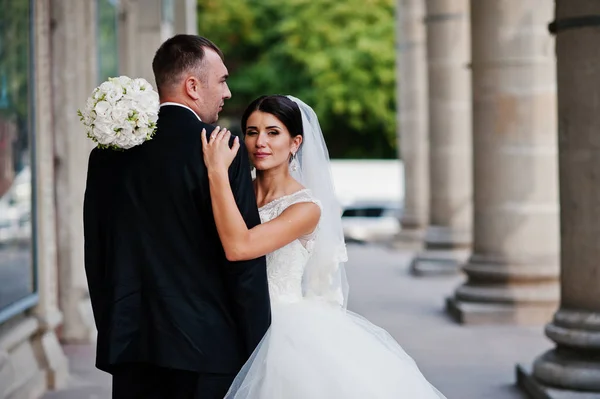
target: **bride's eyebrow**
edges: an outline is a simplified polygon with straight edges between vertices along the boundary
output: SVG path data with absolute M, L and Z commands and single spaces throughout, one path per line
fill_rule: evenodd
M 280 130 L 282 128 L 278 126 L 267 126 L 266 129 L 276 129 Z M 255 126 L 248 126 L 247 125 L 246 130 L 251 129 L 257 129 L 255 130 L 259 129 Z

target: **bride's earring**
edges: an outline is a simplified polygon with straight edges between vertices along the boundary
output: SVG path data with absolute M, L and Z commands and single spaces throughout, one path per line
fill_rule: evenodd
M 256 169 L 249 157 L 248 159 L 250 164 L 250 171 L 252 179 L 253 181 L 256 177 Z
M 291 154 L 290 166 L 290 170 L 294 172 L 296 171 L 298 167 L 298 163 L 296 158 L 296 154 L 294 153 Z

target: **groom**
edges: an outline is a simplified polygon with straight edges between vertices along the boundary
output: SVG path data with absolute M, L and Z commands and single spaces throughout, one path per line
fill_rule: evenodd
M 270 307 L 264 256 L 252 261 L 230 262 L 225 258 L 212 215 L 207 171 L 203 162 L 200 131 L 204 128 L 211 132 L 226 99 L 232 97 L 226 82 L 228 73 L 220 50 L 206 38 L 190 35 L 178 35 L 164 42 L 156 53 L 152 65 L 161 102 L 157 131 L 153 139 L 140 146 L 124 151 L 94 149 L 90 155 L 84 208 L 85 266 L 98 334 L 96 367 L 113 375 L 113 398 L 222 399 L 236 375 L 270 325 Z M 243 144 L 229 171 L 232 188 L 239 208 L 249 228 L 260 223 L 245 148 Z

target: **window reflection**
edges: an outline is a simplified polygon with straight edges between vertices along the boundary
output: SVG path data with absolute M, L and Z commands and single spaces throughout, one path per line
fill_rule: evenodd
M 34 277 L 32 263 L 32 186 L 29 100 L 30 96 L 29 78 L 30 24 L 30 0 L 0 0 L 0 78 L 0 310 L 26 297 L 34 291 Z

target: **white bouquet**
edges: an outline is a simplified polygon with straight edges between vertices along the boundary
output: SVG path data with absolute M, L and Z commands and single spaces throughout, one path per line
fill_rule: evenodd
M 95 89 L 88 99 L 84 110 L 78 110 L 78 114 L 86 130 L 87 136 L 95 142 L 101 148 L 128 149 L 141 144 L 147 140 L 151 139 L 156 130 L 159 107 L 159 95 L 146 80 L 141 78 L 132 79 L 126 76 L 121 76 L 117 78 L 110 78 Z

